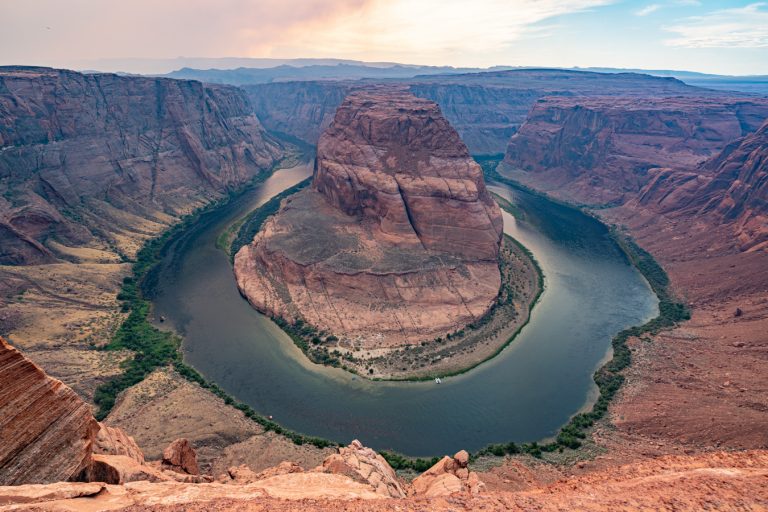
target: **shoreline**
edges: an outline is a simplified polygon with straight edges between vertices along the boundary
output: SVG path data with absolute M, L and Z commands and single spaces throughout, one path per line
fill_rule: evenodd
M 544 453 L 564 448 L 578 449 L 581 445 L 574 442 L 571 438 L 580 439 L 584 437 L 573 435 L 574 429 L 583 430 L 592 426 L 593 422 L 587 425 L 583 418 L 597 413 L 603 417 L 605 404 L 599 404 L 604 397 L 602 386 L 598 383 L 599 392 L 598 399 L 592 406 L 590 412 L 576 414 L 560 430 L 555 442 L 541 445 L 536 442 L 520 444 L 510 443 L 499 445 L 491 444 L 473 454 L 473 459 L 482 456 L 496 456 L 508 454 L 525 453 L 538 457 Z M 195 383 L 219 396 L 229 405 L 243 412 L 246 417 L 261 425 L 267 430 L 271 430 L 290 439 L 297 444 L 310 444 L 320 447 L 334 446 L 338 443 L 324 439 L 307 436 L 287 430 L 278 424 L 258 414 L 249 406 L 234 399 L 217 385 L 209 381 L 193 368 L 179 361 L 166 364 L 174 368 L 178 373 L 187 380 Z M 396 469 L 411 469 L 423 466 L 428 459 L 405 457 L 393 452 L 382 451 L 382 453 Z M 616 356 L 616 340 L 624 331 L 614 336 L 614 356 L 595 373 L 596 377 L 605 368 L 614 363 Z M 630 259 L 631 264 L 635 265 L 634 261 Z
M 503 234 L 499 263 L 502 276 L 518 275 L 516 271 L 524 272 L 527 278 L 513 283 L 502 281 L 497 297 L 486 313 L 476 321 L 478 325 L 468 324 L 447 335 L 445 341 L 441 337 L 416 344 L 396 347 L 385 354 L 364 360 L 355 357 L 354 352 L 338 344 L 334 346 L 320 346 L 312 340 L 319 340 L 317 328 L 304 321 L 298 321 L 292 324 L 285 319 L 259 310 L 238 286 L 241 296 L 257 311 L 270 318 L 294 343 L 311 363 L 340 369 L 373 382 L 424 382 L 464 374 L 493 359 L 514 341 L 522 330 L 530 321 L 532 312 L 544 289 L 544 275 L 541 267 L 529 249 L 509 235 Z M 232 260 L 235 253 L 251 241 L 268 217 L 276 213 L 282 200 L 307 186 L 305 182 L 282 192 L 237 221 L 239 228 L 230 247 L 222 247 Z M 439 363 L 425 369 L 405 369 L 401 371 L 392 371 L 393 366 L 403 367 L 406 355 L 420 356 L 415 363 L 437 359 Z M 522 283 L 524 289 L 523 306 L 518 309 L 514 303 L 512 291 L 504 288 Z M 470 348 L 470 356 L 452 355 L 463 347 L 465 342 Z M 338 340 L 336 333 L 324 333 L 329 337 Z M 385 370 L 368 373 L 364 370 L 374 368 Z M 234 224 L 225 229 L 223 233 L 230 233 Z M 507 302 L 501 303 L 500 299 L 506 294 Z M 388 366 L 377 366 L 383 359 Z M 440 352 L 449 352 L 446 357 Z M 480 357 L 471 357 L 479 352 Z M 519 319 L 519 312 L 525 317 Z M 505 248 L 509 254 L 504 254 Z

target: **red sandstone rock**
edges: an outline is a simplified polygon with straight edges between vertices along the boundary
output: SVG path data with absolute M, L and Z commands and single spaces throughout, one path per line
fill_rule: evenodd
M 760 98 L 742 98 L 706 96 L 669 98 L 620 98 L 606 97 L 568 98 L 548 97 L 537 102 L 520 130 L 510 139 L 505 158 L 505 166 L 516 171 L 515 177 L 537 188 L 561 192 L 569 198 L 588 203 L 603 203 L 631 199 L 649 180 L 648 169 L 660 167 L 692 168 L 721 151 L 732 141 L 758 128 L 768 116 L 768 100 Z
M 124 455 L 110 455 L 94 454 L 92 463 L 86 473 L 85 479 L 92 482 L 102 482 L 115 485 L 138 481 L 162 482 L 167 481 L 175 481 L 173 477 L 158 469 L 147 465 L 141 464 L 134 459 Z
M 394 471 L 384 458 L 371 449 L 363 446 L 358 440 L 354 440 L 348 447 L 339 448 L 339 453 L 329 456 L 316 471 L 344 475 L 349 477 L 356 481 L 368 484 L 379 494 L 395 498 L 404 498 L 406 494 L 399 482 Z
M 94 496 L 102 492 L 106 486 L 102 483 L 79 483 L 59 482 L 45 485 L 41 484 L 31 484 L 0 487 L 0 507 L 12 505 L 38 504 L 50 501 L 68 500 L 77 498 Z
M 484 490 L 485 486 L 476 473 L 468 470 L 469 454 L 463 450 L 451 457 L 446 456 L 425 472 L 412 481 L 412 487 L 415 495 L 429 497 L 445 496 L 461 492 L 468 492 L 474 495 Z
M 472 154 L 498 154 L 504 151 L 510 138 L 524 121 L 535 101 L 544 96 L 592 96 L 596 95 L 658 97 L 716 95 L 713 91 L 690 86 L 673 78 L 652 76 L 634 73 L 600 73 L 572 70 L 542 69 L 517 69 L 491 72 L 416 77 L 402 82 L 414 96 L 428 99 L 440 105 L 444 116 L 458 132 Z M 281 82 L 244 86 L 259 118 L 267 129 L 290 134 L 315 146 L 320 135 L 333 119 L 335 111 L 349 92 L 361 88 L 360 81 L 323 81 Z
M 652 208 L 661 213 L 670 214 L 674 217 L 687 216 L 693 219 L 708 217 L 713 223 L 730 225 L 738 239 L 741 250 L 755 250 L 768 246 L 768 160 L 768 121 L 755 132 L 733 142 L 718 155 L 692 170 L 654 169 L 653 178 L 638 196 L 637 202 L 640 207 Z
M 89 406 L 80 399 L 73 391 L 58 380 L 51 378 L 0 337 L 0 485 L 13 485 L 65 481 L 75 478 L 90 465 L 93 444 L 99 426 L 93 417 Z
M 100 428 L 97 434 L 93 449 L 93 454 L 116 455 L 120 455 L 130 457 L 140 464 L 144 464 L 145 461 L 143 453 L 133 438 L 120 428 L 99 424 Z
M 487 192 L 479 165 L 472 160 L 464 144 L 433 102 L 417 98 L 406 93 L 384 92 L 358 92 L 350 95 L 338 109 L 334 121 L 319 139 L 313 185 L 331 205 L 348 215 L 377 224 L 382 235 L 394 237 L 401 245 L 421 245 L 426 249 L 473 259 L 495 260 L 498 253 L 502 227 L 500 210 Z
M 500 279 L 497 258 L 502 230 L 501 213 L 484 186 L 481 170 L 434 103 L 416 98 L 398 90 L 377 89 L 352 93 L 339 109 L 335 120 L 320 140 L 313 187 L 286 199 L 279 213 L 267 221 L 252 243 L 239 251 L 234 262 L 239 289 L 258 310 L 294 321 L 300 319 L 328 332 L 371 348 L 387 347 L 433 339 L 465 326 L 486 313 L 498 294 Z
M 162 467 L 168 469 L 178 472 L 193 475 L 199 475 L 200 472 L 196 457 L 196 453 L 187 439 L 182 438 L 174 441 L 163 451 Z
M 107 247 L 120 239 L 109 234 L 136 229 L 146 234 L 146 224 L 168 223 L 168 214 L 178 216 L 243 184 L 271 165 L 281 150 L 265 133 L 242 90 L 227 86 L 204 85 L 199 82 L 142 77 L 124 77 L 112 74 L 85 74 L 47 68 L 1 67 L 0 78 L 0 263 L 23 264 L 54 261 L 55 256 L 45 242 L 50 238 L 69 246 L 93 245 Z M 11 193 L 12 201 L 1 199 Z

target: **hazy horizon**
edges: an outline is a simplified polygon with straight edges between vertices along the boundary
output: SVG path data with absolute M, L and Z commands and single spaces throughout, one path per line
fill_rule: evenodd
M 128 4 L 105 3 L 94 0 L 30 0 L 23 3 L 5 4 L 2 9 L 6 27 L 0 34 L 0 64 L 39 65 L 84 70 L 164 73 L 178 68 L 174 62 L 260 58 L 279 59 L 311 58 L 400 63 L 414 65 L 486 68 L 494 66 L 581 68 L 594 67 L 689 71 L 729 75 L 768 75 L 768 2 L 709 0 L 476 0 L 470 4 L 459 0 L 424 0 L 416 3 L 405 0 L 195 0 L 135 1 Z

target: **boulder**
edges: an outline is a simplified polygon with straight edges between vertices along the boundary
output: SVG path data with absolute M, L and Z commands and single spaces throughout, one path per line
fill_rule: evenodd
M 93 482 L 102 482 L 107 484 L 118 485 L 129 482 L 142 481 L 159 482 L 174 481 L 175 479 L 164 472 L 150 466 L 138 463 L 135 459 L 124 455 L 112 455 L 94 454 L 92 463 L 86 473 L 86 480 Z
M 318 472 L 330 473 L 348 476 L 358 482 L 369 484 L 378 494 L 396 498 L 401 498 L 407 496 L 392 468 L 383 457 L 370 448 L 365 447 L 358 440 L 354 440 L 349 446 L 340 448 L 339 453 L 329 456 L 322 465 L 313 471 Z
M 477 494 L 485 489 L 485 485 L 476 473 L 468 470 L 469 454 L 465 450 L 461 450 L 452 457 L 446 456 L 411 482 L 414 495 L 430 497 L 443 496 L 461 492 L 468 492 L 472 494 Z
M 93 417 L 89 405 L 79 398 L 75 392 L 61 382 L 46 375 L 46 373 L 0 337 L 0 485 L 12 485 L 59 482 L 77 478 L 91 463 L 91 454 L 99 425 Z
M 191 475 L 200 475 L 200 470 L 197 461 L 196 454 L 188 440 L 183 437 L 174 441 L 163 451 L 162 463 L 162 468 L 174 471 L 180 473 L 185 473 Z
M 133 438 L 120 428 L 99 424 L 100 428 L 97 434 L 93 449 L 93 454 L 116 455 L 122 455 L 133 459 L 140 464 L 145 464 L 145 459 L 143 453 Z

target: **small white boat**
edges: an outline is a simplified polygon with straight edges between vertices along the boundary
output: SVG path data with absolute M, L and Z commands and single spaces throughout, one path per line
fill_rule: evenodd
M 435 378 L 435 383 L 440 384 L 442 381 L 439 377 L 437 378 Z

